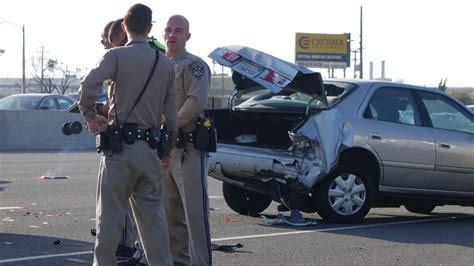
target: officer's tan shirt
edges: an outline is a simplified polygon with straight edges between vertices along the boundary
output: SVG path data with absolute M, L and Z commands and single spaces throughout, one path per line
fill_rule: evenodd
M 86 121 L 92 120 L 96 115 L 95 100 L 102 90 L 102 85 L 105 80 L 111 80 L 111 92 L 110 107 L 108 115 L 109 124 L 129 122 L 135 123 L 144 128 L 161 128 L 163 114 L 166 121 L 167 128 L 173 135 L 177 135 L 177 114 L 174 66 L 164 54 L 160 53 L 159 60 L 148 86 L 137 105 L 131 113 L 128 119 L 124 121 L 146 82 L 155 61 L 155 49 L 151 48 L 145 38 L 136 38 L 131 40 L 123 47 L 118 47 L 108 50 L 99 62 L 81 82 L 79 108 Z
M 210 70 L 207 64 L 201 58 L 190 53 L 185 50 L 183 52 L 171 58 L 171 62 L 175 64 L 176 75 L 176 79 L 175 83 L 176 87 L 176 102 L 178 110 L 178 128 L 183 128 L 185 132 L 190 132 L 194 130 L 196 118 L 200 116 L 204 118 L 204 111 L 207 105 L 210 80 Z

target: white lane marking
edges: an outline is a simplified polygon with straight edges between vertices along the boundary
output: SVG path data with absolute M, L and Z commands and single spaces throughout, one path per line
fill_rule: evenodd
M 209 199 L 220 199 L 224 197 L 221 196 L 209 196 Z
M 408 221 L 393 222 L 380 224 L 373 224 L 356 226 L 352 226 L 332 228 L 317 229 L 313 230 L 295 231 L 276 233 L 265 234 L 257 235 L 252 235 L 211 239 L 212 242 L 245 239 L 258 238 L 278 236 L 291 235 L 312 233 L 319 232 L 324 232 L 355 229 L 368 228 L 387 226 L 396 225 L 413 224 L 431 222 L 448 220 L 472 217 L 471 214 L 470 216 L 456 217 L 449 217 L 439 218 Z M 78 252 L 58 254 L 16 258 L 0 260 L 0 264 L 4 263 L 24 261 L 31 260 L 44 259 L 56 257 L 60 257 L 82 255 L 93 254 L 93 251 L 84 251 L 82 252 Z
M 331 228 L 316 229 L 312 230 L 295 231 L 275 233 L 256 235 L 239 236 L 233 237 L 228 237 L 212 239 L 213 242 L 222 241 L 233 240 L 246 239 L 267 237 L 291 235 L 312 233 L 319 232 L 325 232 L 345 230 L 356 229 L 368 228 L 388 226 L 395 225 L 412 224 L 430 222 L 448 220 L 460 218 L 466 218 L 464 217 L 445 217 L 443 218 L 427 219 L 411 221 L 392 222 L 388 223 L 378 224 L 374 224 L 354 226 Z
M 0 210 L 8 210 L 19 209 L 23 209 L 23 207 L 11 206 L 13 207 L 0 207 Z
M 59 254 L 49 255 L 34 256 L 28 257 L 16 258 L 10 259 L 0 260 L 0 264 L 5 263 L 16 262 L 32 260 L 42 259 L 58 257 L 72 256 L 81 255 L 93 254 L 93 251 L 83 251 L 81 252 L 76 252 Z

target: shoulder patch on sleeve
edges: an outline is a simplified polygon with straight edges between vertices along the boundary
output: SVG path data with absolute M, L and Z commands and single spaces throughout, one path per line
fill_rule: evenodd
M 189 65 L 189 68 L 194 77 L 198 78 L 196 79 L 201 79 L 204 75 L 204 70 L 205 72 L 204 66 L 199 62 L 194 62 Z

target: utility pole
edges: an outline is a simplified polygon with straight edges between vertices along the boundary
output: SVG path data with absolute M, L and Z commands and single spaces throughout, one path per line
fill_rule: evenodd
M 357 77 L 357 73 L 356 75 L 357 69 L 357 55 L 358 51 L 356 50 L 351 51 L 354 53 L 354 74 L 353 78 L 356 79 Z
M 359 47 L 360 53 L 360 60 L 359 58 L 360 65 L 359 69 L 360 79 L 363 79 L 363 20 L 362 5 L 360 8 L 360 49 Z

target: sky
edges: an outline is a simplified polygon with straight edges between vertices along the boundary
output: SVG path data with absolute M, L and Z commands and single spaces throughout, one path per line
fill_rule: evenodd
M 393 80 L 421 86 L 437 86 L 441 79 L 447 78 L 447 87 L 474 87 L 474 73 L 472 65 L 474 60 L 473 8 L 470 0 L 434 0 L 430 1 L 412 0 L 298 0 L 287 1 L 263 0 L 211 0 L 189 1 L 175 0 L 171 1 L 87 0 L 74 1 L 66 0 L 44 0 L 38 1 L 2 0 L 0 10 L 0 49 L 6 51 L 0 57 L 0 78 L 11 77 L 20 78 L 22 71 L 22 35 L 21 26 L 25 25 L 26 78 L 32 77 L 33 71 L 31 59 L 40 55 L 43 46 L 45 58 L 55 59 L 72 68 L 80 68 L 85 73 L 97 64 L 104 52 L 100 40 L 100 34 L 106 22 L 122 17 L 130 6 L 136 3 L 147 4 L 153 11 L 154 23 L 151 34 L 160 40 L 167 20 L 171 15 L 178 14 L 186 16 L 190 22 L 191 39 L 187 43 L 187 50 L 205 59 L 212 70 L 218 73 L 222 71 L 221 66 L 215 66 L 207 56 L 215 48 L 227 45 L 243 45 L 262 51 L 290 62 L 295 61 L 295 36 L 296 32 L 334 34 L 351 33 L 351 50 L 359 49 L 360 23 L 360 7 L 363 11 L 363 78 L 369 78 L 369 62 L 373 62 L 373 76 L 378 79 L 381 75 L 381 60 L 385 61 L 385 76 Z M 351 68 L 346 69 L 346 78 L 353 78 L 353 54 L 351 54 Z M 341 70 L 335 70 L 335 77 L 343 78 L 345 73 Z M 328 69 L 312 69 L 321 72 L 324 78 L 328 76 Z

